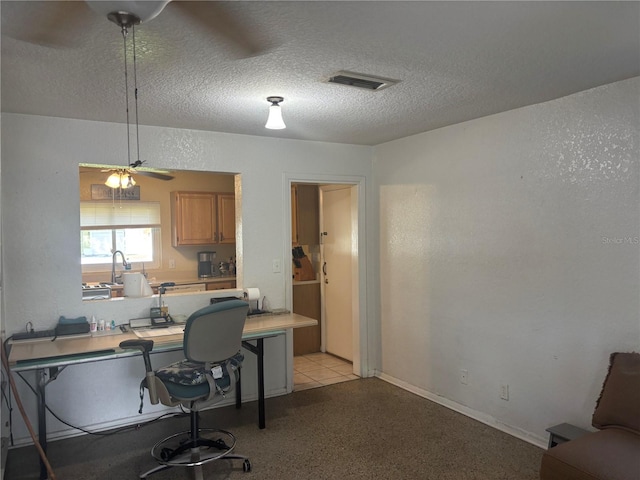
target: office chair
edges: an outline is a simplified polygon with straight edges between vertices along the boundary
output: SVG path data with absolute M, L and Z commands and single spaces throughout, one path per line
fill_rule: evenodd
M 202 480 L 202 465 L 211 461 L 221 459 L 243 459 L 243 469 L 246 473 L 252 469 L 248 457 L 232 454 L 236 443 L 235 438 L 229 431 L 199 428 L 199 411 L 221 400 L 232 391 L 239 378 L 238 371 L 244 356 L 240 352 L 243 328 L 248 309 L 246 301 L 230 300 L 205 307 L 191 314 L 186 323 L 184 332 L 183 349 L 186 359 L 155 371 L 151 369 L 150 354 L 154 341 L 142 339 L 122 341 L 119 346 L 124 349 L 136 348 L 142 351 L 147 375 L 141 384 L 141 398 L 143 394 L 143 387 L 148 390 L 151 403 L 172 406 L 181 405 L 190 411 L 191 430 L 172 435 L 156 443 L 151 450 L 151 454 L 160 465 L 140 475 L 141 480 L 160 471 L 176 466 L 194 467 L 196 480 Z M 206 438 L 200 434 L 206 433 Z

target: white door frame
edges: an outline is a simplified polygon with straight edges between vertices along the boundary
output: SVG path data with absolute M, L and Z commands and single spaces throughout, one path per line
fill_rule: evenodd
M 366 178 L 361 176 L 335 176 L 319 174 L 305 174 L 285 173 L 283 177 L 284 213 L 285 239 L 283 247 L 283 259 L 291 259 L 291 187 L 293 183 L 334 184 L 343 184 L 357 186 L 358 218 L 358 248 L 357 273 L 358 283 L 354 291 L 358 292 L 356 316 L 353 320 L 357 326 L 354 330 L 354 342 L 359 347 L 359 351 L 354 353 L 354 367 L 359 377 L 367 377 L 373 374 L 373 366 L 369 364 L 370 353 L 368 348 L 369 326 L 367 319 L 367 267 L 366 212 Z M 284 261 L 285 293 L 286 308 L 292 311 L 292 297 L 293 293 L 291 261 Z M 287 349 L 293 351 L 292 338 Z

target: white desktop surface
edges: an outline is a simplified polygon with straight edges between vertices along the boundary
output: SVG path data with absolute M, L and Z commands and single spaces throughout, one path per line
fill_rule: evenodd
M 8 361 L 14 371 L 29 370 L 44 366 L 66 365 L 134 355 L 140 353 L 129 350 L 125 351 L 119 348 L 120 341 L 139 338 L 133 332 L 129 331 L 120 335 L 96 336 L 83 335 L 79 336 L 58 337 L 53 341 L 48 338 L 27 341 L 23 340 L 12 343 Z M 247 318 L 243 332 L 243 340 L 249 340 L 253 337 L 263 336 L 272 332 L 278 334 L 290 328 L 296 328 L 317 325 L 317 320 L 293 313 L 275 315 L 263 315 Z M 182 344 L 182 333 L 153 337 L 154 345 L 154 351 L 163 351 L 180 348 Z M 103 351 L 105 352 L 103 357 L 98 354 Z M 93 356 L 95 352 L 99 353 Z

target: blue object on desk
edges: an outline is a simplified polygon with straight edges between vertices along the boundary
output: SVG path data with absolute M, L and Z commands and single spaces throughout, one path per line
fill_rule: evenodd
M 75 318 L 67 318 L 64 316 L 60 316 L 58 322 L 59 325 L 63 325 L 80 324 L 87 323 L 87 319 L 86 316 L 82 316 Z
M 74 318 L 67 318 L 63 316 L 60 316 L 58 323 L 55 329 L 55 335 L 58 336 L 79 334 L 88 333 L 90 332 L 90 326 L 85 316 Z

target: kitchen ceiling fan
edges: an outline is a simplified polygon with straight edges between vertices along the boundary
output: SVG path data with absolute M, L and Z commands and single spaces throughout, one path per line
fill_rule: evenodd
M 146 169 L 137 169 L 146 162 L 140 159 L 140 150 L 138 118 L 138 94 L 136 64 L 135 26 L 153 19 L 169 6 L 187 16 L 192 23 L 199 24 L 215 35 L 223 38 L 245 57 L 253 56 L 265 50 L 253 33 L 225 12 L 221 2 L 168 0 L 154 1 L 150 0 L 136 1 L 132 0 L 110 1 L 84 0 L 86 1 L 60 2 L 56 1 L 38 2 L 27 24 L 17 30 L 10 28 L 8 32 L 4 26 L 5 15 L 3 11 L 3 28 L 8 35 L 20 40 L 45 46 L 60 47 L 68 47 L 73 45 L 73 34 L 76 28 L 89 21 L 89 16 L 98 13 L 120 27 L 124 43 L 124 67 L 127 137 L 127 166 L 110 168 L 102 171 L 113 172 L 104 183 L 112 189 L 132 188 L 136 183 L 132 174 L 147 176 L 161 180 L 173 180 L 171 175 Z M 129 81 L 128 77 L 127 42 L 130 31 L 133 42 L 133 93 L 134 97 L 136 160 L 132 162 L 129 104 Z
M 129 167 L 119 167 L 115 166 L 86 163 L 80 163 L 80 174 L 95 172 L 97 170 L 103 173 L 110 173 L 109 177 L 105 183 L 106 185 L 111 179 L 111 188 L 121 188 L 119 184 L 114 182 L 122 183 L 122 188 L 127 188 L 136 184 L 133 175 L 138 176 L 143 176 L 165 181 L 173 180 L 175 177 L 170 175 L 171 171 L 162 169 L 158 169 L 142 166 L 144 161 L 137 160 L 129 165 Z
M 128 188 L 136 184 L 132 174 L 145 176 L 164 181 L 173 180 L 174 177 L 165 173 L 151 170 L 142 170 L 138 169 L 145 161 L 137 160 L 130 164 L 128 168 L 111 168 L 100 170 L 103 172 L 112 172 L 105 183 L 112 188 Z

